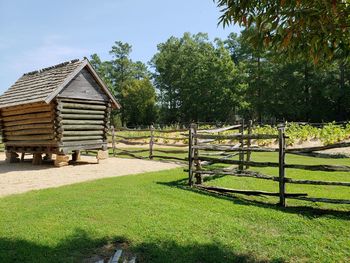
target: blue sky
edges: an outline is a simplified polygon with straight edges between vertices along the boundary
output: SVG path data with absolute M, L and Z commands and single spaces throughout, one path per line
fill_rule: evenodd
M 224 38 L 231 32 L 239 32 L 238 26 L 224 29 L 216 24 L 220 13 L 213 0 L 136 0 L 132 1 L 122 0 L 75 0 L 61 0 L 57 1 L 41 0 L 0 0 L 0 94 L 12 85 L 23 73 L 60 63 L 70 59 L 88 57 L 95 52 L 105 59 L 109 59 L 108 52 L 115 41 L 127 42 L 133 46 L 132 59 L 148 62 L 157 50 L 156 45 L 165 41 L 171 36 L 180 36 L 185 32 L 197 33 L 202 32 L 207 32 L 212 40 L 216 37 Z

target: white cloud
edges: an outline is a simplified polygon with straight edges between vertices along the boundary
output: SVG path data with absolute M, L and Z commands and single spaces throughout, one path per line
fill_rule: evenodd
M 82 47 L 76 47 L 65 43 L 65 38 L 59 35 L 48 35 L 43 38 L 39 46 L 31 49 L 24 50 L 10 62 L 10 67 L 15 71 L 21 74 L 29 71 L 36 70 L 41 68 L 50 66 L 66 61 L 78 58 L 80 59 L 84 56 L 87 56 L 92 53 L 90 50 Z

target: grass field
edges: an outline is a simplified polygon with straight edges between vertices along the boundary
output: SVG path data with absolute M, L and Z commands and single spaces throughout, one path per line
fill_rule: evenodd
M 287 200 L 288 207 L 283 209 L 276 206 L 277 198 L 247 197 L 237 195 L 233 198 L 221 197 L 192 190 L 187 187 L 187 175 L 181 168 L 167 171 L 99 180 L 91 182 L 0 198 L 0 262 L 79 262 L 100 251 L 107 243 L 122 242 L 128 245 L 128 249 L 137 254 L 140 262 L 350 262 L 350 205 L 313 204 L 295 200 Z M 245 189 L 277 190 L 277 183 L 257 179 L 222 177 L 205 183 Z M 350 188 L 335 186 L 331 187 L 315 186 L 287 185 L 287 191 L 307 191 L 311 196 L 350 199 Z M 348 173 L 307 172 L 300 170 L 287 170 L 287 176 L 295 178 L 305 178 L 349 181 L 350 177 Z M 287 163 L 315 163 L 350 164 L 349 159 L 322 159 L 288 156 Z M 275 160 L 276 154 L 255 154 L 252 160 Z M 276 174 L 276 169 L 258 169 L 268 174 Z

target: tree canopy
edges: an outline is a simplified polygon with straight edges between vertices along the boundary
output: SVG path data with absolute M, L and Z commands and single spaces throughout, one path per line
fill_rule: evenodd
M 302 56 L 305 58 L 312 59 L 315 64 L 320 60 L 330 60 L 338 56 L 345 58 L 349 57 L 350 47 L 350 4 L 349 0 L 336 0 L 330 1 L 308 0 L 215 0 L 222 13 L 219 22 L 226 26 L 235 23 L 248 29 L 252 27 L 256 28 L 255 34 L 250 36 L 249 40 L 255 47 L 262 46 L 273 48 L 277 51 L 285 52 L 289 57 Z

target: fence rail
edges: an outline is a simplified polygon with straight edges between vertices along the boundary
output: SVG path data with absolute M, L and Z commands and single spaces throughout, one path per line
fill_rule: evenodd
M 279 196 L 279 205 L 286 206 L 286 198 L 292 198 L 305 201 L 318 202 L 322 202 L 342 204 L 350 204 L 350 200 L 308 197 L 308 193 L 286 193 L 286 183 L 295 184 L 337 186 L 350 186 L 350 182 L 330 181 L 295 179 L 286 177 L 286 169 L 295 169 L 313 171 L 340 172 L 350 172 L 350 166 L 340 165 L 315 165 L 293 164 L 286 164 L 285 159 L 286 154 L 312 154 L 316 151 L 345 147 L 349 147 L 350 143 L 340 143 L 324 146 L 297 148 L 286 148 L 286 144 L 285 125 L 278 125 L 278 135 L 262 134 L 252 134 L 252 122 L 250 121 L 247 128 L 243 123 L 239 126 L 240 130 L 239 134 L 229 135 L 224 135 L 204 134 L 199 131 L 196 124 L 191 124 L 189 131 L 189 152 L 188 169 L 189 185 L 198 189 L 221 193 L 236 193 L 248 195 L 258 195 Z M 254 190 L 231 189 L 222 187 L 204 185 L 202 177 L 221 175 L 241 177 L 248 177 L 257 179 L 270 180 L 278 182 L 278 191 L 273 193 L 264 191 Z M 251 152 L 278 152 L 278 162 L 263 162 L 251 161 Z M 252 146 L 251 140 L 260 140 L 273 139 L 278 140 L 278 148 L 256 147 Z M 249 167 L 273 167 L 278 168 L 278 176 L 271 176 L 248 170 Z M 199 141 L 202 139 L 211 139 L 213 143 L 218 140 L 238 140 L 238 144 L 233 145 L 211 144 L 204 144 Z M 210 169 L 211 164 L 230 164 L 237 165 L 237 168 L 231 169 Z M 239 157 L 237 161 L 226 157 L 230 153 L 238 153 Z

